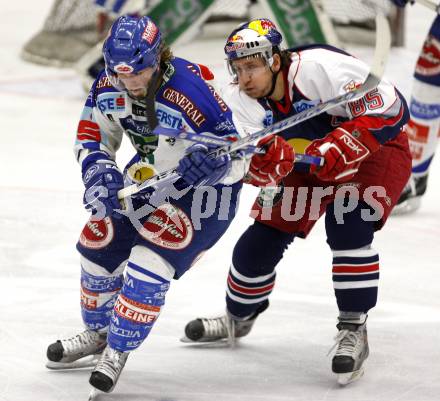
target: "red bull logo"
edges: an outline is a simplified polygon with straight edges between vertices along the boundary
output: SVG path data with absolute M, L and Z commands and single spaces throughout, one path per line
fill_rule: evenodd
M 231 39 L 229 40 L 233 42 L 237 41 L 242 40 L 243 40 L 243 37 L 240 35 L 237 34 L 233 35 Z
M 270 30 L 271 30 L 276 28 L 274 24 L 270 20 L 264 19 L 258 19 L 260 20 L 256 20 L 249 23 L 248 27 L 256 32 L 261 35 L 265 35 L 269 34 Z

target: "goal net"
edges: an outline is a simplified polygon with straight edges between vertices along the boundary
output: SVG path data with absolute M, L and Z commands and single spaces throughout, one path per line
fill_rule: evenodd
M 35 34 L 23 47 L 21 53 L 22 58 L 35 63 L 60 67 L 71 67 L 90 49 L 99 42 L 100 38 L 96 30 L 97 9 L 92 0 L 54 0 L 52 7 L 40 31 Z M 308 0 L 320 9 L 321 13 L 330 24 L 330 29 L 336 33 L 338 44 L 350 43 L 369 44 L 374 44 L 375 31 L 374 18 L 371 7 L 363 4 L 370 1 L 381 4 L 381 8 L 389 17 L 394 37 L 392 42 L 396 45 L 402 45 L 403 15 L 387 0 Z M 203 34 L 212 36 L 218 35 L 223 36 L 233 29 L 239 22 L 266 15 L 257 0 L 217 0 L 212 9 L 212 13 L 202 27 Z M 142 3 L 152 7 L 160 0 L 150 0 Z M 284 3 L 304 3 L 306 0 L 289 0 Z

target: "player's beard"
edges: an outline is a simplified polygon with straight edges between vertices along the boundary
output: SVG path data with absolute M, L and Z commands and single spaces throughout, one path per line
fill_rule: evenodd
M 147 93 L 147 88 L 138 88 L 140 89 L 133 90 L 129 90 L 128 92 L 131 97 L 135 99 L 142 99 L 146 97 Z
M 147 86 L 133 90 L 128 90 L 128 92 L 129 96 L 137 100 L 141 100 L 146 98 L 150 90 L 154 94 L 159 86 L 159 85 L 161 81 L 161 77 L 162 75 L 159 69 L 157 69 L 151 77 L 147 85 Z

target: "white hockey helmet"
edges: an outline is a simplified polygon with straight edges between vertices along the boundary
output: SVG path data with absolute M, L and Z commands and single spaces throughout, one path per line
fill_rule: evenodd
M 231 62 L 236 59 L 247 57 L 263 57 L 271 67 L 273 61 L 272 57 L 275 51 L 280 51 L 280 45 L 282 41 L 282 36 L 273 22 L 265 18 L 260 18 L 240 25 L 228 37 L 224 50 L 227 57 L 229 71 L 233 73 Z

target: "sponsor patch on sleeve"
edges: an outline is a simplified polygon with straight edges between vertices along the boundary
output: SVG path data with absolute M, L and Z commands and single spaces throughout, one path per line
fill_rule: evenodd
M 124 94 L 118 93 L 104 93 L 98 95 L 96 102 L 97 106 L 102 113 L 113 112 L 120 112 L 125 110 L 125 106 L 126 102 Z
M 190 99 L 182 93 L 174 88 L 168 87 L 164 91 L 162 96 L 167 100 L 172 103 L 178 106 L 189 118 L 198 128 L 206 121 L 206 117 L 204 115 L 191 99 Z

